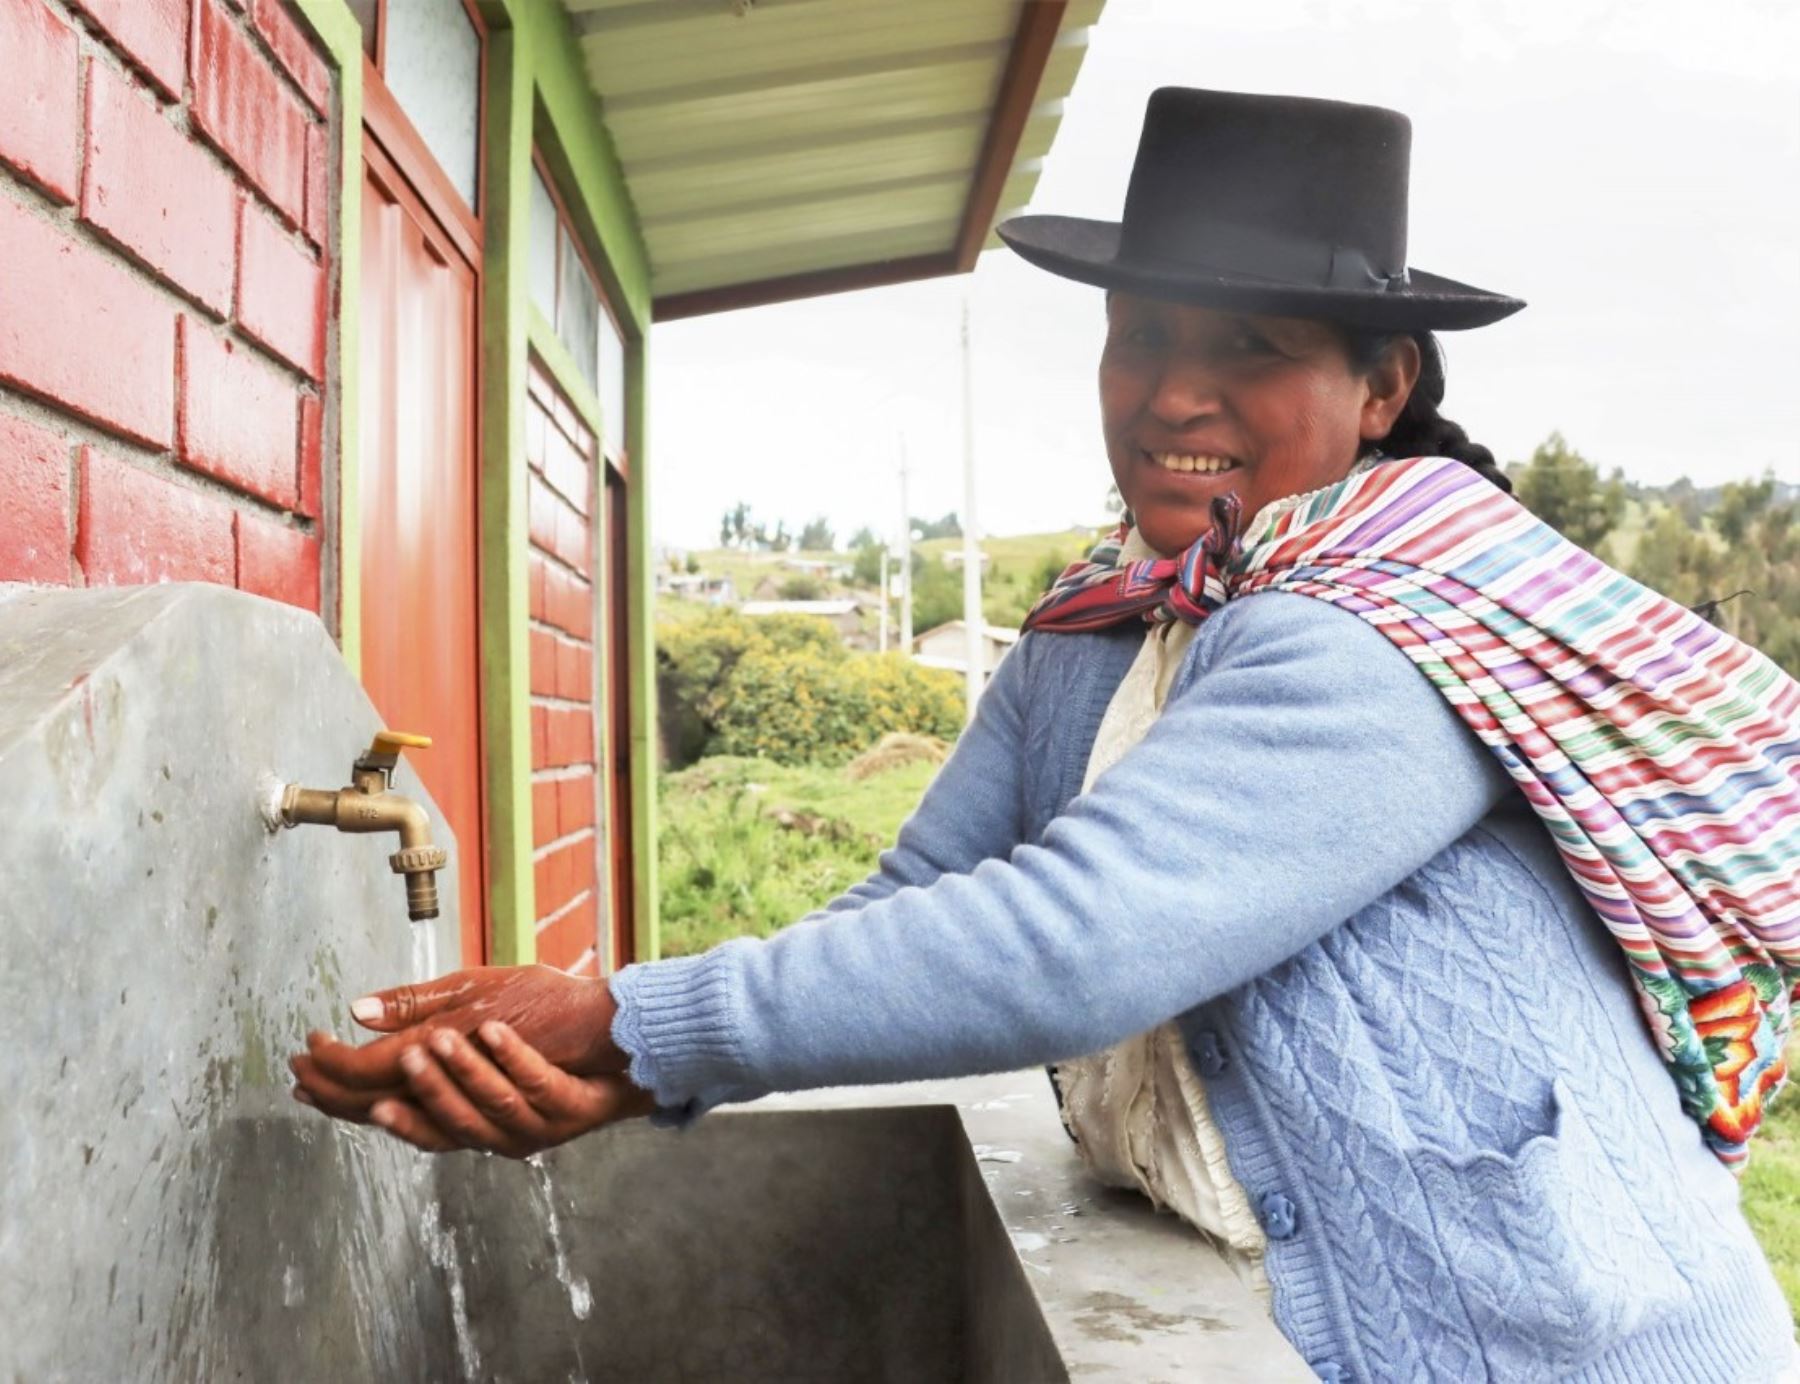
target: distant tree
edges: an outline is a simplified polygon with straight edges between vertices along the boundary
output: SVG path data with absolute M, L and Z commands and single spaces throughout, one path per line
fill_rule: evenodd
M 860 586 L 877 588 L 881 585 L 883 561 L 885 549 L 871 541 L 863 544 L 855 545 L 852 571 L 853 579 Z
M 726 510 L 721 518 L 720 545 L 725 548 L 743 548 L 749 545 L 756 530 L 752 528 L 750 506 L 740 500 L 736 505 Z
M 827 595 L 824 583 L 817 577 L 810 574 L 801 573 L 785 579 L 777 589 L 781 600 L 798 601 L 809 601 L 821 599 Z
M 864 524 L 850 539 L 848 545 L 849 551 L 856 552 L 868 546 L 878 546 L 879 541 L 870 527 Z
M 767 547 L 776 552 L 786 552 L 793 546 L 792 537 L 786 529 L 785 520 L 778 520 L 774 533 L 767 538 Z
M 1712 514 L 1713 523 L 1727 543 L 1734 546 L 1744 542 L 1753 524 L 1768 510 L 1775 491 L 1775 479 L 1772 473 L 1766 473 L 1760 481 L 1729 482 L 1723 487 L 1720 499 Z
M 1048 590 L 1062 574 L 1074 559 L 1065 554 L 1052 551 L 1043 555 L 1032 578 L 1033 592 L 1040 594 Z
M 960 575 L 952 572 L 942 561 L 915 553 L 915 571 L 913 579 L 913 628 L 915 636 L 950 621 L 962 618 L 963 590 Z
M 697 555 L 690 552 L 686 559 L 685 570 L 690 575 L 695 575 L 700 573 L 701 569 L 701 565 Z
M 1623 517 L 1626 501 L 1625 484 L 1617 469 L 1609 480 L 1602 481 L 1596 468 L 1569 445 L 1560 433 L 1553 432 L 1534 452 L 1528 464 L 1513 471 L 1516 497 L 1531 511 L 1575 543 L 1592 552 Z
M 931 520 L 915 517 L 911 520 L 915 534 L 925 539 L 960 538 L 963 532 L 958 515 L 954 510 L 935 520 Z
M 804 551 L 834 551 L 836 546 L 834 530 L 823 516 L 818 516 L 809 521 L 801 530 L 797 546 Z

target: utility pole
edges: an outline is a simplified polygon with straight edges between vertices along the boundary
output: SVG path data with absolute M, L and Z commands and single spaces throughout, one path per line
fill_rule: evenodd
M 881 550 L 878 588 L 879 592 L 879 625 L 878 652 L 885 654 L 889 649 L 890 595 L 888 572 L 889 554 L 885 544 Z
M 962 526 L 964 563 L 963 600 L 967 663 L 966 680 L 967 720 L 973 722 L 977 703 L 985 684 L 986 640 L 981 598 L 982 578 L 976 499 L 976 463 L 975 459 L 969 298 L 966 289 L 962 301 L 961 348 L 963 387 L 963 437 L 965 494 Z
M 899 557 L 901 581 L 901 608 L 899 641 L 901 652 L 910 660 L 913 637 L 913 592 L 911 546 L 912 519 L 909 511 L 908 468 L 905 436 L 903 432 L 898 434 L 901 518 L 901 531 Z

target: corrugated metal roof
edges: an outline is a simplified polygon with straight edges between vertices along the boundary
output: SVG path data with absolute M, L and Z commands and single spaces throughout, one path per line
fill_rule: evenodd
M 991 238 L 991 223 L 1027 202 L 1104 0 L 769 0 L 565 0 L 648 243 L 654 294 L 661 300 L 788 277 L 956 253 L 1009 66 L 1032 23 L 1057 26 L 1016 142 L 994 213 L 978 234 Z

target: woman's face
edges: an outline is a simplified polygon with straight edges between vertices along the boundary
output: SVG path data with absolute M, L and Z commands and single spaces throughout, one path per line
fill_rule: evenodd
M 1363 441 L 1386 437 L 1419 375 L 1419 349 L 1409 338 L 1400 338 L 1369 371 L 1353 371 L 1341 329 L 1317 320 L 1246 314 L 1182 305 L 1115 292 L 1108 299 L 1108 330 L 1099 373 L 1103 426 L 1109 459 L 1121 495 L 1149 546 L 1163 555 L 1178 554 L 1211 528 L 1211 501 L 1235 489 L 1247 519 L 1269 501 L 1332 484 L 1347 475 Z

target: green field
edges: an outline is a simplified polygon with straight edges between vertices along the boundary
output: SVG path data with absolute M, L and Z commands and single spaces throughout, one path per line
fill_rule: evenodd
M 868 875 L 929 782 L 934 767 L 915 763 L 854 783 L 843 769 L 782 766 L 754 759 L 710 758 L 663 779 L 659 847 L 663 947 L 667 955 L 693 954 L 734 936 L 772 934 Z M 1743 1187 L 1745 1209 L 1797 1314 L 1800 1310 L 1800 1094 L 1789 1092 L 1758 1141 Z
M 1784 1095 L 1754 1147 L 1750 1164 L 1742 1185 L 1745 1212 L 1768 1255 L 1793 1311 L 1800 1318 L 1800 1093 L 1791 1087 Z M 1800 1051 L 1790 1048 L 1791 1059 L 1800 1066 Z

